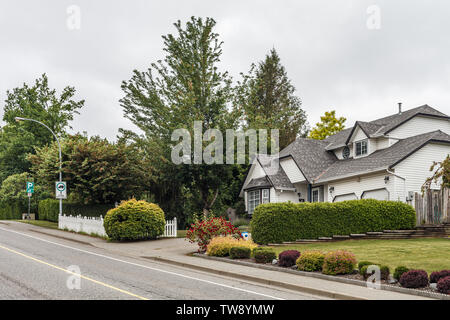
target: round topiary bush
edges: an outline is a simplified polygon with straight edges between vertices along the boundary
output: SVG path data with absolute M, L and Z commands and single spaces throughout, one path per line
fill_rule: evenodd
M 259 263 L 269 263 L 276 259 L 276 255 L 275 251 L 271 248 L 263 247 L 253 248 L 253 256 L 256 262 Z
M 329 252 L 325 255 L 322 270 L 324 274 L 332 275 L 343 274 L 350 274 L 354 271 L 356 264 L 356 259 L 354 254 L 350 252 L 342 250 L 333 251 Z
M 404 266 L 398 266 L 394 271 L 394 278 L 398 281 L 402 275 L 403 274 L 409 271 L 409 268 L 408 268 Z
M 137 240 L 154 239 L 163 234 L 165 227 L 165 218 L 163 210 L 158 205 L 144 201 L 138 201 L 135 199 L 130 199 L 132 200 L 124 201 L 117 207 L 108 211 L 104 219 L 104 225 L 105 231 L 110 239 L 120 241 Z
M 442 278 L 449 276 L 450 276 L 450 270 L 441 270 L 443 271 L 433 272 L 430 275 L 430 283 L 438 283 L 438 281 Z
M 441 293 L 446 294 L 450 294 L 450 276 L 446 276 L 448 277 L 441 278 L 437 283 L 437 290 Z
M 402 286 L 408 288 L 418 288 L 427 287 L 429 282 L 428 281 L 428 275 L 426 271 L 422 270 L 411 270 L 401 275 L 399 282 Z
M 373 265 L 374 263 L 367 261 L 362 261 L 358 263 L 358 269 L 361 273 L 362 266 L 363 267 L 367 265 Z
M 378 268 L 380 273 L 380 280 L 387 280 L 389 279 L 390 271 L 389 267 L 384 265 L 374 264 L 369 264 L 371 265 L 366 265 L 362 266 L 360 270 L 360 273 L 364 278 L 366 281 L 371 275 L 376 274 L 376 269 L 374 268 Z M 373 279 L 374 281 L 377 279 Z
M 304 251 L 301 255 L 297 260 L 296 263 L 298 267 L 298 270 L 306 271 L 310 272 L 317 271 L 321 271 L 324 261 L 325 254 L 323 252 L 319 251 Z
M 279 260 L 278 265 L 282 267 L 290 267 L 294 265 L 295 265 L 296 261 L 300 256 L 301 255 L 299 251 L 295 250 L 285 250 L 279 254 Z
M 251 256 L 251 248 L 247 247 L 241 247 L 237 246 L 239 247 L 232 247 L 229 252 L 230 258 L 233 259 L 249 259 Z

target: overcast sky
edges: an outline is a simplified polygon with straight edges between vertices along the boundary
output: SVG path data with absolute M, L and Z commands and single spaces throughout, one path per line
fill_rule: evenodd
M 235 80 L 239 80 L 239 73 L 248 71 L 251 63 L 260 61 L 272 47 L 276 48 L 308 116 L 308 120 L 313 126 L 325 111 L 335 109 L 338 115 L 347 117 L 347 126 L 352 126 L 356 120 L 367 121 L 397 112 L 397 102 L 402 101 L 405 109 L 428 104 L 445 113 L 450 114 L 450 2 L 446 0 L 421 1 L 405 0 L 368 1 L 362 0 L 310 0 L 247 1 L 186 0 L 70 1 L 39 1 L 1 0 L 0 7 L 0 105 L 2 110 L 7 90 L 20 86 L 25 82 L 32 84 L 42 73 L 47 73 L 51 86 L 60 90 L 67 85 L 75 86 L 78 98 L 86 100 L 85 106 L 72 123 L 75 132 L 87 131 L 89 135 L 98 134 L 114 140 L 119 127 L 133 129 L 133 125 L 125 119 L 118 101 L 123 95 L 119 85 L 130 78 L 133 69 L 144 70 L 153 62 L 164 57 L 161 36 L 175 31 L 172 23 L 179 19 L 186 22 L 191 16 L 212 17 L 217 21 L 217 31 L 224 42 L 221 68 L 229 71 Z M 67 12 L 72 4 L 80 9 L 80 25 L 77 29 L 75 11 Z

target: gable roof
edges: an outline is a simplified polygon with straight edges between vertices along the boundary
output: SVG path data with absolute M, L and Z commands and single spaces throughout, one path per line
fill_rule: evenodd
M 349 141 L 356 127 L 360 127 L 368 137 L 376 137 L 385 135 L 407 121 L 414 117 L 419 115 L 449 119 L 449 116 L 427 105 L 424 105 L 411 109 L 369 122 L 357 121 L 353 127 L 343 130 L 340 132 L 323 140 L 329 143 L 326 148 L 328 150 L 333 150 L 340 147 L 344 147 Z
M 279 163 L 272 162 L 277 158 L 273 156 L 265 155 L 262 154 L 257 157 L 259 163 L 265 172 L 268 179 L 272 186 L 276 189 L 282 189 L 286 190 L 295 189 L 295 186 L 291 182 L 287 175 Z
M 390 147 L 376 151 L 366 157 L 341 160 L 335 162 L 314 179 L 314 183 L 319 183 L 369 172 L 374 172 L 378 170 L 385 170 L 391 168 L 425 145 L 431 142 L 435 142 L 450 143 L 450 135 L 447 134 L 439 130 L 432 132 L 423 134 L 407 138 L 399 141 Z
M 253 179 L 247 184 L 243 190 L 246 190 L 254 188 L 270 187 L 272 186 L 267 176 L 262 177 Z

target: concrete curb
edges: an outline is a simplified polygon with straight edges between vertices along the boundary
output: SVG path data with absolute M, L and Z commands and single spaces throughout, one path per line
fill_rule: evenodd
M 281 272 L 304 276 L 316 278 L 348 284 L 360 286 L 365 287 L 367 286 L 366 282 L 359 280 L 343 278 L 338 277 L 319 273 L 315 273 L 281 268 L 268 265 L 261 265 L 254 263 L 243 261 L 233 260 L 225 258 L 207 256 L 203 254 L 194 253 L 194 256 L 201 258 L 224 262 L 239 265 L 247 266 L 262 269 Z M 381 290 L 396 292 L 406 294 L 421 296 L 434 299 L 446 300 L 450 300 L 450 295 L 446 295 L 438 293 L 433 293 L 419 290 L 400 287 L 383 284 L 380 285 Z
M 58 235 L 41 231 L 30 229 L 26 230 L 28 231 L 41 234 L 65 240 L 67 241 L 71 241 L 77 243 L 92 246 L 96 247 L 89 242 L 86 242 L 84 241 Z
M 179 266 L 215 274 L 232 277 L 268 285 L 272 285 L 281 287 L 287 289 L 329 298 L 341 300 L 366 300 L 366 299 L 358 297 L 343 294 L 331 291 L 297 285 L 271 280 L 240 274 L 232 272 L 224 271 L 217 270 L 212 268 L 204 267 L 196 265 L 160 257 L 153 257 L 141 256 L 141 258 L 147 259 Z

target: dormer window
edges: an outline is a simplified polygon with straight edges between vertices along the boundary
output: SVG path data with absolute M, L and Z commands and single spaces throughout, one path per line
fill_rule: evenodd
M 356 157 L 366 155 L 368 151 L 368 144 L 367 140 L 361 140 L 363 141 L 359 141 L 355 142 L 355 155 Z

